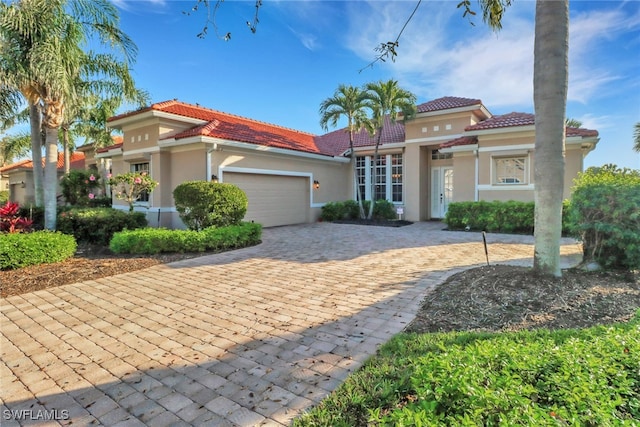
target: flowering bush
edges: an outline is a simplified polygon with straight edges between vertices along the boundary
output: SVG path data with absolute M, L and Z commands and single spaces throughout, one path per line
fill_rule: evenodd
M 134 203 L 144 194 L 151 193 L 158 183 L 152 179 L 147 172 L 129 172 L 131 173 L 119 174 L 113 177 L 110 177 L 109 182 L 112 187 L 112 191 L 118 200 L 125 200 L 129 205 L 129 211 L 133 211 Z
M 24 217 L 21 217 L 19 213 L 20 208 L 18 204 L 7 201 L 5 205 L 0 208 L 0 232 L 7 233 L 16 233 L 30 231 L 32 221 Z
M 96 192 L 100 185 L 100 178 L 97 174 L 87 170 L 72 170 L 62 178 L 61 183 L 62 193 L 67 203 L 74 206 L 88 206 L 91 200 L 93 200 L 96 196 Z

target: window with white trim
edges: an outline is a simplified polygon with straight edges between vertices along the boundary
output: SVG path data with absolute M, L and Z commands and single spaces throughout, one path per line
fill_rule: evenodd
M 367 157 L 356 157 L 356 171 L 357 187 L 357 191 L 359 191 L 361 200 L 364 200 L 367 191 L 366 188 L 366 171 Z
M 137 172 L 135 173 L 143 172 L 147 174 L 149 174 L 150 169 L 149 167 L 149 163 L 147 162 L 145 163 L 134 163 L 130 165 L 130 168 L 131 172 Z M 149 202 L 149 193 L 145 191 L 141 193 L 137 201 L 138 202 L 142 202 L 144 203 Z
M 374 189 L 373 200 L 378 200 L 382 199 L 391 201 L 394 203 L 403 203 L 403 154 L 399 153 L 398 154 L 380 155 L 375 166 L 375 174 L 373 166 L 373 156 L 362 156 L 356 157 L 356 170 L 357 188 L 365 201 L 371 199 L 371 187 L 372 177 L 375 175 L 375 185 Z
M 494 157 L 494 183 L 498 185 L 510 185 L 527 184 L 527 158 L 524 156 L 520 156 L 516 157 Z

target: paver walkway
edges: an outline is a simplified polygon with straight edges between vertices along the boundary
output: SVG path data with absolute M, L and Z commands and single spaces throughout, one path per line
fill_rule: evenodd
M 6 298 L 1 301 L 0 423 L 4 427 L 16 425 L 219 426 L 288 425 L 294 417 L 321 400 L 388 339 L 403 329 L 416 313 L 425 294 L 449 275 L 485 261 L 479 233 L 444 232 L 442 224 L 431 222 L 399 228 L 368 227 L 322 223 L 266 229 L 260 246 L 153 267 L 136 272 Z M 491 262 L 531 263 L 533 239 L 529 236 L 488 235 Z M 580 247 L 568 241 L 562 248 L 571 263 Z

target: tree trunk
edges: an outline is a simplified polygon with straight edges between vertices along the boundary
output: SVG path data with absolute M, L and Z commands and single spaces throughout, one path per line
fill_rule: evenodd
M 371 201 L 367 218 L 369 220 L 373 219 L 373 214 L 375 202 L 375 195 L 377 171 L 377 164 L 380 140 L 381 140 L 382 128 L 378 129 L 378 136 L 374 152 L 372 169 L 371 178 L 372 182 L 371 187 Z
M 45 228 L 51 230 L 56 230 L 57 200 L 57 187 L 58 179 L 57 172 L 58 152 L 57 148 L 58 144 L 58 131 L 63 122 L 64 114 L 63 116 L 64 106 L 60 100 L 45 100 L 44 107 L 43 123 L 45 130 L 45 152 L 44 189 Z
M 57 199 L 57 165 L 58 157 L 57 142 L 58 128 L 45 127 L 46 136 L 45 151 L 44 186 L 45 228 L 51 230 L 56 230 Z
M 560 243 L 562 227 L 562 204 L 564 185 L 565 147 L 565 116 L 568 80 L 568 27 L 569 23 L 568 0 L 536 0 L 534 62 L 534 97 L 536 138 L 535 143 L 534 177 L 535 183 L 535 230 L 534 271 L 539 274 L 561 277 L 560 260 Z
M 44 204 L 42 153 L 42 141 L 41 114 L 39 105 L 29 102 L 30 127 L 32 159 L 33 165 L 33 178 L 35 194 L 35 205 L 41 208 Z

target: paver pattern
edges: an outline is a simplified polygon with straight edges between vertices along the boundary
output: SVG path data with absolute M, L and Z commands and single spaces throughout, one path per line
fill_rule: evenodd
M 400 228 L 371 227 L 322 223 L 265 229 L 262 244 L 254 247 L 157 266 L 134 272 L 1 299 L 0 313 L 0 406 L 2 426 L 26 425 L 123 426 L 220 426 L 289 425 L 293 418 L 320 401 L 376 351 L 377 347 L 402 330 L 414 317 L 426 293 L 454 273 L 486 261 L 479 233 L 447 232 L 439 222 L 423 222 Z M 533 251 L 532 236 L 488 235 L 490 261 L 531 265 Z M 567 264 L 579 260 L 580 246 L 568 239 L 561 248 Z

